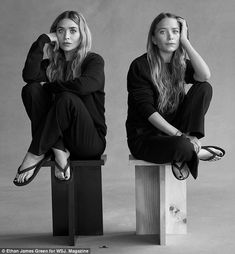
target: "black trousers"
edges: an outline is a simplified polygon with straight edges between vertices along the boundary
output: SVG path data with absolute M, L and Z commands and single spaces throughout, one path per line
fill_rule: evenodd
M 156 129 L 152 128 L 151 129 L 142 131 L 137 129 L 136 132 L 136 136 L 128 140 L 128 145 L 131 152 L 136 158 L 159 164 L 173 162 L 171 161 L 181 162 L 185 161 L 187 163 L 191 173 L 196 180 L 198 173 L 198 163 L 199 161 L 196 153 L 194 147 L 188 139 L 184 137 L 174 136 L 168 136 Z M 204 119 L 212 97 L 212 87 L 207 81 L 202 83 L 194 84 L 190 89 L 179 106 L 176 112 L 173 114 L 165 116 L 166 120 L 181 131 L 200 138 L 204 137 Z
M 54 96 L 46 91 L 39 83 L 32 83 L 24 86 L 22 90 L 22 99 L 27 113 L 31 121 L 32 137 L 32 141 L 28 151 L 36 155 L 44 154 L 50 151 L 52 147 L 62 150 L 68 149 L 70 152 L 71 158 L 76 159 L 95 159 L 100 157 L 104 151 L 105 147 L 105 143 L 98 132 L 88 111 L 81 98 L 73 93 L 67 92 L 58 93 L 58 94 Z

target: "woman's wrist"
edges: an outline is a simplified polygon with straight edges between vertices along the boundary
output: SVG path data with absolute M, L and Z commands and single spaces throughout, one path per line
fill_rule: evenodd
M 185 39 L 181 39 L 181 43 L 183 47 L 186 51 L 187 53 L 189 49 L 190 51 L 190 47 L 192 47 L 191 43 L 190 42 L 186 37 Z
M 182 136 L 183 133 L 181 131 L 177 130 L 174 136 Z
M 56 33 L 47 33 L 48 34 L 46 34 L 48 38 L 49 36 L 50 41 L 53 42 L 58 42 L 58 39 Z
M 180 136 L 186 138 L 188 138 L 187 135 L 178 130 L 177 130 L 174 136 Z

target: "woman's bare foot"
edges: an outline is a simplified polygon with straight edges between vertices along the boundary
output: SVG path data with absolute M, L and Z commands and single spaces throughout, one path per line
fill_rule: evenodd
M 193 145 L 194 147 L 194 149 L 197 154 L 199 159 L 205 161 L 215 161 L 219 160 L 224 156 L 225 152 L 222 148 L 215 146 L 201 146 L 201 142 L 200 141 L 197 137 L 193 136 L 191 136 L 188 134 L 186 134 L 187 137 Z
M 206 149 L 206 147 L 204 148 L 202 147 L 199 152 L 198 154 L 198 158 L 201 160 L 208 161 L 215 161 L 219 160 L 223 157 L 224 153 L 219 149 L 216 149 L 218 148 L 212 146 L 208 146 Z
M 55 160 L 60 167 L 64 169 L 66 166 L 68 162 L 68 159 L 70 155 L 69 151 L 66 148 L 66 152 L 55 148 L 51 149 L 53 150 L 55 156 Z M 66 180 L 70 179 L 70 167 L 68 167 L 64 174 L 59 168 L 55 167 L 55 176 L 60 180 Z
M 19 171 L 21 171 L 34 165 L 35 165 L 45 157 L 45 155 L 44 154 L 39 156 L 33 154 L 29 152 L 28 151 L 20 167 Z M 33 168 L 27 172 L 23 173 L 17 173 L 15 178 L 13 182 L 22 183 L 28 180 L 33 174 L 36 168 L 37 167 Z

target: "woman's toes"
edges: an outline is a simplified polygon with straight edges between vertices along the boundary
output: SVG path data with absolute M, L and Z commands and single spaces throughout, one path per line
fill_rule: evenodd
M 27 181 L 33 174 L 34 170 L 30 170 L 32 171 L 27 172 L 23 180 L 23 181 Z
M 55 155 L 55 177 L 56 177 L 60 180 L 68 180 L 70 177 L 70 170 L 68 162 L 68 159 L 70 154 L 68 150 L 66 150 L 66 152 L 54 149 Z
M 15 182 L 18 182 L 19 178 L 19 174 L 17 173 L 14 179 Z
M 17 177 L 17 180 L 20 184 L 22 182 L 23 174 L 21 174 Z
M 55 171 L 55 175 L 58 179 L 63 180 L 65 179 L 63 172 L 59 171 L 56 167 Z
M 24 182 L 25 177 L 25 173 L 23 174 L 21 174 L 20 177 L 20 181 L 21 183 Z
M 219 156 L 214 156 L 216 157 L 212 160 L 215 161 L 220 160 L 222 158 Z
M 65 173 L 65 178 L 67 181 L 70 177 L 70 168 L 69 166 Z
M 24 183 L 22 182 L 26 181 L 33 175 L 34 171 L 33 169 L 29 171 L 24 173 L 20 174 L 17 173 L 15 180 L 16 178 L 16 182 L 20 183 Z

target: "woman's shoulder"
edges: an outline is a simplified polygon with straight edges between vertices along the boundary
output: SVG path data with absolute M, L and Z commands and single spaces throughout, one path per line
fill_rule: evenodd
M 131 67 L 138 66 L 145 67 L 143 66 L 148 66 L 147 53 L 145 53 L 136 58 L 131 62 Z
M 128 78 L 132 79 L 134 75 L 135 79 L 136 78 L 138 77 L 145 80 L 152 82 L 150 70 L 148 61 L 147 57 L 147 53 L 145 53 L 141 55 L 133 60 L 130 66 L 128 73 Z
M 104 64 L 104 60 L 103 58 L 100 54 L 93 52 L 88 52 L 84 60 L 84 62 L 87 62 L 92 60 L 97 61 L 103 62 Z

